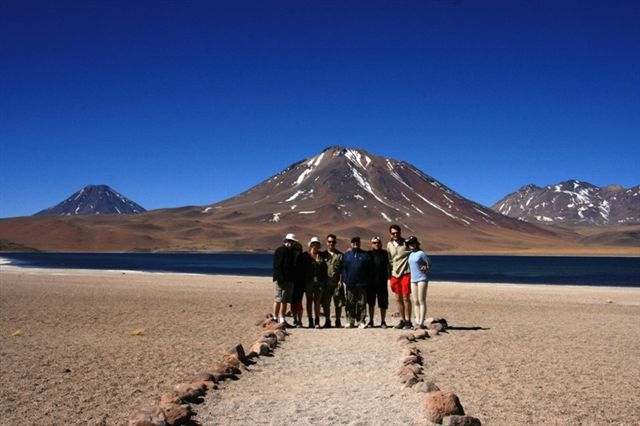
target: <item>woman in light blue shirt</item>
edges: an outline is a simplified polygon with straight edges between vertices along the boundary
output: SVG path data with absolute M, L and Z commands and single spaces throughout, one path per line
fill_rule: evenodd
M 415 328 L 426 329 L 424 322 L 426 318 L 427 307 L 426 302 L 428 283 L 428 279 L 427 272 L 430 268 L 429 259 L 424 251 L 420 250 L 420 244 L 416 236 L 411 236 L 404 242 L 411 251 L 408 260 L 411 277 L 411 296 L 415 318 Z

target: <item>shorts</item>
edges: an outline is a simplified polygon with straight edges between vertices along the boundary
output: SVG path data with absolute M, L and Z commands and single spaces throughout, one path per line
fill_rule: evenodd
M 410 274 L 405 274 L 398 277 L 391 277 L 390 282 L 391 288 L 394 293 L 399 295 L 406 296 L 410 295 L 411 293 L 410 278 Z
M 388 290 L 385 281 L 384 283 L 372 286 L 367 289 L 367 303 L 369 307 L 374 307 L 377 298 L 378 303 L 378 307 L 382 309 L 388 309 Z
M 278 281 L 274 282 L 276 292 L 275 296 L 274 301 L 278 303 L 290 303 L 292 298 L 294 286 L 292 282 L 285 282 L 280 285 L 279 286 Z

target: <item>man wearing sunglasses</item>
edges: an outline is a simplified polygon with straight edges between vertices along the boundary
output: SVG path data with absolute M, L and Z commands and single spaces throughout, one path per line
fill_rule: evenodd
M 390 286 L 396 297 L 397 308 L 400 314 L 401 318 L 400 322 L 393 328 L 400 329 L 412 329 L 411 314 L 411 301 L 410 296 L 411 292 L 410 269 L 408 260 L 411 250 L 405 245 L 405 241 L 401 234 L 401 229 L 399 225 L 393 224 L 389 228 L 391 238 L 387 245 L 387 249 L 391 271 Z
M 367 292 L 367 301 L 369 308 L 369 321 L 367 325 L 368 328 L 374 326 L 373 320 L 374 316 L 376 299 L 379 307 L 381 318 L 381 328 L 387 329 L 387 325 L 385 319 L 386 312 L 388 308 L 388 290 L 387 286 L 390 273 L 390 269 L 388 252 L 382 248 L 382 242 L 379 236 L 371 238 L 371 248 L 370 252 L 373 262 L 373 274 L 370 286 Z

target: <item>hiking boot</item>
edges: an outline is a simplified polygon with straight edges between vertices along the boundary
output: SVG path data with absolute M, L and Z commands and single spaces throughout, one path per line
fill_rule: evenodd
M 314 322 L 312 317 L 308 317 L 308 328 L 314 328 Z
M 386 322 L 383 321 L 380 326 L 383 329 L 387 329 L 388 327 L 386 323 Z
M 338 328 L 342 328 L 342 325 L 340 320 L 338 318 L 335 322 L 335 327 Z
M 366 328 L 373 328 L 374 326 L 374 325 L 373 321 L 369 321 L 366 325 Z
M 327 320 L 327 322 L 326 320 L 322 328 L 331 328 L 331 322 Z
M 316 318 L 315 321 L 315 328 L 319 329 L 320 327 L 320 323 L 319 318 Z
M 394 329 L 403 329 L 405 325 L 405 321 L 404 320 L 400 320 L 400 321 L 395 327 L 394 325 Z
M 413 326 L 411 321 L 405 321 L 404 326 L 401 328 L 407 330 L 413 329 Z

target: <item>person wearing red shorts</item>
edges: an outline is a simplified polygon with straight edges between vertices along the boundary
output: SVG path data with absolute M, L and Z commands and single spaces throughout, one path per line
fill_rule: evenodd
M 393 328 L 400 329 L 412 329 L 411 314 L 411 300 L 410 296 L 411 292 L 410 271 L 408 260 L 411 250 L 405 245 L 405 241 L 401 235 L 401 230 L 400 226 L 394 224 L 389 227 L 390 236 L 391 238 L 387 245 L 387 250 L 389 257 L 389 261 L 391 272 L 390 284 L 392 292 L 395 294 L 397 307 L 401 317 L 400 322 Z

